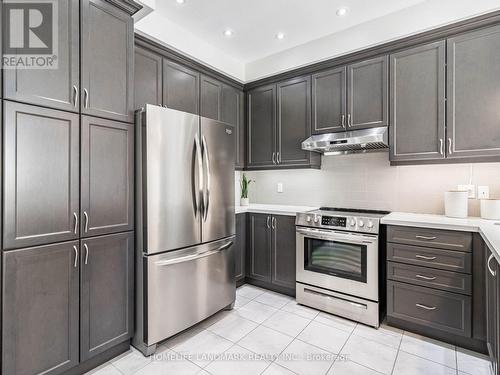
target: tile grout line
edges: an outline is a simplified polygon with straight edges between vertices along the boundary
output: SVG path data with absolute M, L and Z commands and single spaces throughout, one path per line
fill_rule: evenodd
M 355 330 L 358 325 L 358 323 L 355 323 L 355 325 L 349 335 L 347 339 L 344 343 L 340 349 L 338 354 L 336 358 L 332 363 L 328 369 L 325 374 L 329 374 L 328 373 L 331 369 L 337 360 L 340 355 L 341 355 L 342 351 L 349 340 L 353 334 Z
M 400 340 L 394 361 L 391 372 L 391 375 L 394 375 L 394 372 L 401 348 L 402 343 L 405 331 L 403 331 L 401 336 Z

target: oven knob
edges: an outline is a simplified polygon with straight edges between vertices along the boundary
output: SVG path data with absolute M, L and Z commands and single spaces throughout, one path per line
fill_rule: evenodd
M 320 221 L 321 217 L 322 216 L 315 216 L 314 221 L 316 223 L 318 223 Z
M 369 229 L 372 229 L 374 226 L 373 222 L 370 220 L 369 220 L 367 225 Z
M 356 225 L 356 221 L 353 219 L 350 220 L 350 225 L 353 227 L 357 226 Z
M 307 222 L 311 222 L 311 220 L 312 220 L 310 216 L 307 216 L 306 219 Z
M 358 221 L 358 226 L 360 227 L 364 227 L 364 222 L 361 220 Z

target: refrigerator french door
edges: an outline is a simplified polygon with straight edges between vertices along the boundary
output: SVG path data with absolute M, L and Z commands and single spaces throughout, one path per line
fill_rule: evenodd
M 136 146 L 137 172 L 136 176 L 138 241 L 137 252 L 137 333 L 133 344 L 147 355 L 154 353 L 159 342 L 191 326 L 233 303 L 235 299 L 234 241 L 235 227 L 234 200 L 234 174 L 235 132 L 232 125 L 183 112 L 153 105 L 146 105 L 145 110 L 137 113 L 136 124 L 137 142 Z

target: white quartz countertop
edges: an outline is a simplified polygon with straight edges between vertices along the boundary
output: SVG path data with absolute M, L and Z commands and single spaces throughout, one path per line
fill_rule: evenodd
M 381 219 L 381 224 L 391 225 L 408 226 L 459 231 L 476 232 L 480 233 L 482 237 L 492 251 L 498 261 L 500 262 L 500 220 L 487 220 L 476 217 L 471 217 L 462 219 L 456 218 L 451 218 L 441 215 L 418 214 L 412 213 L 393 212 Z
M 236 214 L 248 212 L 255 213 L 273 214 L 277 215 L 294 216 L 300 212 L 304 212 L 313 210 L 318 209 L 318 207 L 304 206 L 279 205 L 271 204 L 251 204 L 248 206 L 235 206 L 235 212 Z

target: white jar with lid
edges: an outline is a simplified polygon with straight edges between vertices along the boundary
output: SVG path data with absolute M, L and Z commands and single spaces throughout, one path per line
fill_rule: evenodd
M 445 194 L 445 214 L 447 217 L 458 218 L 467 218 L 468 214 L 468 191 L 446 191 Z

